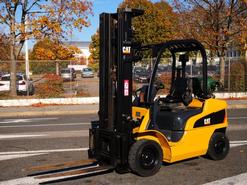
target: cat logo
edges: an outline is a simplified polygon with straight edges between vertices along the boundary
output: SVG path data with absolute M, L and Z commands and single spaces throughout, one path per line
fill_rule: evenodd
M 131 52 L 131 48 L 132 47 L 128 46 L 129 47 L 125 46 L 122 48 L 123 54 L 130 54 Z
M 204 118 L 204 125 L 210 125 L 211 121 L 210 118 L 206 118 L 205 120 Z

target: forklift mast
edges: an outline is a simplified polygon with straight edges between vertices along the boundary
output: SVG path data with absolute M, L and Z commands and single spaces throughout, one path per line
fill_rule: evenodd
M 131 26 L 133 17 L 144 14 L 142 10 L 130 9 L 118 9 L 117 13 L 112 14 L 108 13 L 102 13 L 100 16 L 100 71 L 100 83 L 99 81 L 100 89 L 99 122 L 92 123 L 92 129 L 90 135 L 94 135 L 94 140 L 89 150 L 89 157 L 94 157 L 115 166 L 123 166 L 127 165 L 127 160 L 131 137 L 132 129 L 131 130 L 132 110 L 132 63 L 134 56 L 134 45 Z

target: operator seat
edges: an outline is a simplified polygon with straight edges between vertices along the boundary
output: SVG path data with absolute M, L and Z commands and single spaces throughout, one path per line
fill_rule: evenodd
M 189 104 L 192 99 L 192 93 L 191 95 L 192 89 L 191 81 L 187 78 L 179 77 L 175 79 L 172 85 L 170 92 L 165 99 L 165 103 L 180 103 L 182 102 L 186 104 L 186 105 Z M 184 102 L 185 100 L 186 98 L 186 102 Z
M 203 92 L 201 86 L 201 84 L 198 78 L 194 77 L 190 80 L 192 80 L 193 92 L 194 96 L 200 98 L 204 97 L 203 96 Z

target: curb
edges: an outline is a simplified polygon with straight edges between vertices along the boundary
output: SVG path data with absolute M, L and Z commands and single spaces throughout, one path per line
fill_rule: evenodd
M 228 103 L 227 109 L 243 109 L 247 108 L 247 104 L 235 104 L 229 105 Z
M 15 117 L 25 117 L 42 116 L 47 116 L 70 115 L 80 115 L 93 114 L 97 114 L 98 112 L 98 110 L 78 110 L 76 111 L 40 111 L 24 112 L 14 112 L 2 113 L 0 114 L 0 118 Z
M 62 111 L 34 111 L 14 112 L 10 112 L 2 113 L 0 114 L 0 118 L 15 117 L 26 117 L 43 116 L 51 116 L 68 115 L 81 115 L 92 114 L 96 114 L 98 113 L 98 109 L 94 109 L 96 110 L 80 110 L 66 111 L 60 110 Z M 227 109 L 243 109 L 247 108 L 247 104 L 230 104 L 232 105 L 228 105 Z
M 89 104 L 98 104 L 99 102 L 99 97 L 83 97 L 79 98 L 56 98 L 38 99 L 14 99 L 0 100 L 0 107 L 12 107 L 19 106 L 17 107 L 26 106 L 31 106 L 36 104 L 53 105 L 70 105 Z
M 76 97 L 72 98 L 56 98 L 36 99 L 14 99 L 0 100 L 0 107 L 10 107 L 19 106 L 17 107 L 24 106 L 30 106 L 36 104 L 43 104 L 47 105 L 51 104 L 56 105 L 69 105 L 88 104 L 99 104 L 99 97 Z M 236 93 L 234 92 L 230 93 L 224 92 L 226 93 L 214 93 L 215 97 L 220 99 L 235 98 L 240 98 L 247 97 L 247 92 L 240 92 Z M 163 96 L 165 95 L 160 95 Z

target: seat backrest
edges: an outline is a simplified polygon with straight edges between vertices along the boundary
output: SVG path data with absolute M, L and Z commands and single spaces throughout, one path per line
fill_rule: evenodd
M 193 91 L 192 91 L 194 95 L 195 96 L 200 98 L 203 94 L 203 92 L 201 86 L 200 80 L 198 78 L 194 77 L 193 79 L 192 77 L 192 87 Z
M 181 99 L 183 94 L 186 92 L 188 85 L 188 79 L 186 78 L 176 78 L 171 88 L 170 95 L 171 96 L 177 99 Z

